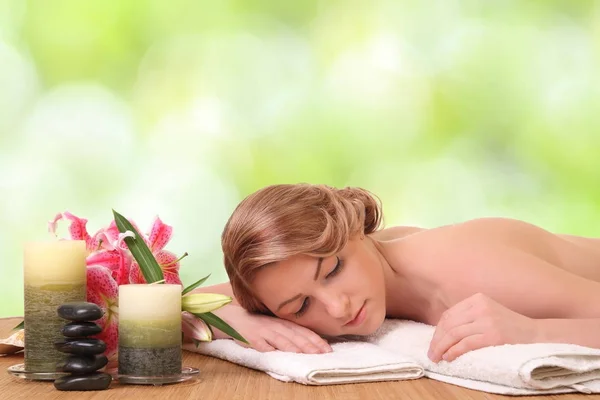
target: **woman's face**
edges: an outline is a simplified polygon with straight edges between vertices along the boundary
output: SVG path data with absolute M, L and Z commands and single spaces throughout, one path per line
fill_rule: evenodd
M 379 253 L 369 238 L 352 240 L 337 254 L 329 257 L 319 258 L 302 255 L 295 256 L 258 271 L 253 284 L 259 298 L 277 317 L 295 322 L 320 334 L 332 336 L 347 335 L 367 335 L 373 333 L 382 323 L 386 315 L 384 274 L 383 267 Z

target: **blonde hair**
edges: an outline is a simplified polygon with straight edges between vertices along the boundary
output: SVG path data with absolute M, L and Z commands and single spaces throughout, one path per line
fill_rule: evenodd
M 225 267 L 236 299 L 247 311 L 272 314 L 256 296 L 250 286 L 258 269 L 300 254 L 321 257 L 330 256 L 340 251 L 350 238 L 359 235 L 368 235 L 379 229 L 382 222 L 382 211 L 379 199 L 365 189 L 351 187 L 339 189 L 324 185 L 300 184 L 281 184 L 266 187 L 246 197 L 236 208 L 229 219 L 223 231 L 221 240 Z

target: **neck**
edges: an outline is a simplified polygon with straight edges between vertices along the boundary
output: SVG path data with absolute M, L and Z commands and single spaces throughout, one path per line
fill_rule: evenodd
M 386 296 L 386 315 L 390 318 L 395 318 L 408 319 L 423 322 L 427 320 L 428 311 L 431 307 L 430 301 L 431 287 L 425 280 L 421 279 L 410 270 L 410 266 L 402 260 L 398 247 L 401 241 L 388 241 L 382 242 L 372 239 L 374 246 L 378 253 L 384 276 Z

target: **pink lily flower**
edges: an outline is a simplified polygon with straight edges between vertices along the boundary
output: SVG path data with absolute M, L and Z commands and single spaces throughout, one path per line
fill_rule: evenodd
M 208 341 L 212 341 L 212 335 L 211 331 L 206 323 L 201 319 L 186 311 L 182 312 L 182 331 L 184 336 L 184 340 Z
M 89 254 L 86 260 L 87 266 L 100 265 L 109 268 L 113 277 L 119 285 L 129 283 L 129 275 L 132 262 L 132 258 L 125 244 L 122 242 L 123 236 L 118 230 L 114 221 L 112 221 L 108 228 L 100 229 L 95 235 L 91 236 L 87 230 L 87 219 L 77 217 L 69 212 L 57 214 L 53 220 L 49 222 L 49 231 L 55 235 L 58 221 L 65 219 L 70 220 L 69 232 L 72 240 L 84 240 Z
M 118 346 L 118 285 L 111 275 L 111 271 L 107 268 L 99 265 L 94 265 L 87 268 L 87 283 L 88 287 L 87 296 L 87 301 L 98 305 L 104 312 L 103 317 L 95 323 L 103 327 L 102 332 L 95 337 L 105 342 L 106 346 L 105 355 L 110 359 L 116 355 Z
M 68 212 L 58 214 L 49 224 L 49 231 L 55 234 L 58 221 L 65 219 L 70 220 L 69 232 L 72 240 L 85 240 L 88 253 L 86 260 L 87 270 L 87 301 L 97 304 L 104 311 L 104 315 L 97 323 L 104 330 L 96 337 L 106 342 L 107 347 L 105 355 L 110 358 L 116 354 L 118 343 L 118 285 L 129 283 L 128 279 L 132 258 L 122 240 L 130 234 L 120 234 L 114 222 L 106 229 L 102 229 L 92 236 L 87 231 L 87 220 L 75 216 Z
M 131 283 L 147 283 L 123 239 L 134 236 L 132 232 L 120 233 L 113 219 L 107 228 L 101 229 L 92 236 L 87 231 L 87 219 L 77 217 L 69 212 L 57 214 L 53 220 L 49 222 L 49 231 L 56 234 L 57 222 L 64 219 L 69 221 L 69 232 L 71 240 L 84 240 L 88 253 L 86 260 L 87 268 L 87 301 L 94 303 L 103 309 L 104 315 L 97 323 L 104 329 L 96 337 L 106 343 L 107 347 L 105 354 L 110 359 L 116 355 L 118 347 L 118 286 Z M 173 228 L 163 223 L 157 216 L 148 236 L 143 238 L 161 267 L 166 283 L 182 284 L 179 275 L 179 261 L 188 254 L 178 259 L 176 255 L 164 249 L 172 235 Z M 190 313 L 182 325 L 182 329 L 186 328 L 191 339 L 202 341 L 210 340 L 211 334 L 207 325 Z M 137 231 L 140 232 L 135 223 L 130 221 Z
M 162 270 L 165 282 L 169 284 L 177 284 L 182 285 L 179 275 L 180 260 L 184 257 L 178 258 L 175 254 L 163 249 L 171 239 L 173 228 L 162 222 L 159 217 L 156 217 L 153 224 L 149 235 L 146 242 Z M 131 266 L 129 278 L 130 283 L 139 284 L 147 283 L 140 269 L 138 264 L 134 261 Z
M 71 221 L 69 228 L 69 232 L 72 240 L 84 240 L 86 243 L 86 247 L 89 252 L 95 251 L 97 244 L 94 238 L 89 235 L 86 227 L 88 220 L 86 219 L 77 217 L 69 212 L 65 212 L 63 213 L 58 213 L 53 220 L 48 223 L 48 227 L 50 232 L 56 235 L 57 222 L 63 219 L 67 219 Z
M 117 250 L 108 250 L 95 252 L 88 257 L 86 261 L 88 267 L 95 266 L 100 266 L 108 268 L 110 270 L 112 277 L 118 285 L 127 284 L 129 283 L 129 277 L 132 261 L 132 257 L 126 252 L 121 249 Z
M 123 239 L 129 236 L 133 237 L 133 233 L 120 233 L 113 219 L 108 228 L 99 231 L 95 236 L 95 241 L 100 249 L 92 253 L 86 260 L 88 267 L 94 265 L 100 265 L 109 268 L 113 277 L 118 285 L 129 284 L 129 276 L 133 259 Z

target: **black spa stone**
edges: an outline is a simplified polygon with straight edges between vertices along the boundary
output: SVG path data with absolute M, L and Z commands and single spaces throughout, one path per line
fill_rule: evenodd
M 62 330 L 63 335 L 69 338 L 80 338 L 88 336 L 99 334 L 102 330 L 100 326 L 92 322 L 72 322 L 65 325 Z
M 103 312 L 101 308 L 94 303 L 84 302 L 74 302 L 72 303 L 65 303 L 58 307 L 57 312 L 60 317 L 67 320 L 79 322 L 86 321 L 94 321 L 99 319 L 103 316 Z
M 89 391 L 104 390 L 108 388 L 112 380 L 112 376 L 106 373 L 94 373 L 86 375 L 74 375 L 62 377 L 54 381 L 55 388 L 62 391 Z
M 67 360 L 58 364 L 56 369 L 59 371 L 78 374 L 86 374 L 97 371 L 107 365 L 108 361 L 107 357 L 103 355 L 87 356 L 81 356 L 73 355 L 69 356 Z
M 89 356 L 103 353 L 106 349 L 106 344 L 102 341 L 97 339 L 93 339 L 67 339 L 63 341 L 55 342 L 54 346 L 60 352 L 78 355 L 87 355 Z

